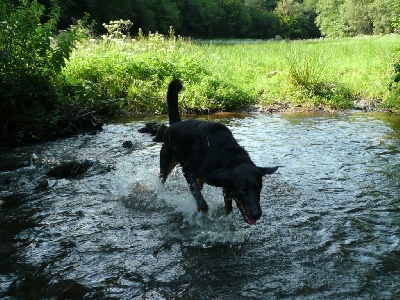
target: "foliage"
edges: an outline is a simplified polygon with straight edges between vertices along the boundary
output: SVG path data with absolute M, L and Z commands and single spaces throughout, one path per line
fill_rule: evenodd
M 181 36 L 205 38 L 225 37 L 226 38 L 256 36 L 262 38 L 274 37 L 280 33 L 279 22 L 273 13 L 277 0 L 264 1 L 260 0 L 175 0 L 149 0 L 145 1 L 131 0 L 112 1 L 104 0 L 95 1 L 91 0 L 71 1 L 60 2 L 63 12 L 63 16 L 60 27 L 65 28 L 69 25 L 71 18 L 78 19 L 84 12 L 88 12 L 99 25 L 96 28 L 102 35 L 104 31 L 100 24 L 108 23 L 112 20 L 132 20 L 133 24 L 131 33 L 137 33 L 140 27 L 144 33 L 155 32 L 167 34 L 169 26 L 173 26 Z M 256 27 L 261 21 L 263 28 Z M 265 16 L 268 18 L 260 20 L 260 16 Z M 266 33 L 261 36 L 261 32 Z
M 246 35 L 249 38 L 267 38 L 271 39 L 277 36 L 282 34 L 282 30 L 280 26 L 280 20 L 278 16 L 272 11 L 268 11 L 267 9 L 262 9 L 254 7 L 250 7 L 250 14 L 252 22 Z
M 200 0 L 194 1 L 184 1 L 181 9 L 185 10 L 185 14 L 182 14 L 182 19 L 181 32 L 186 36 L 195 36 L 199 37 L 210 38 L 216 36 L 218 27 L 223 17 L 223 12 L 217 1 Z
M 398 4 L 398 0 L 318 0 L 316 10 L 317 13 L 316 22 L 321 31 L 322 35 L 329 37 L 358 36 L 356 35 L 386 34 L 394 32 L 394 28 L 391 21 L 396 17 L 396 7 Z
M 0 111 L 9 115 L 19 113 L 40 116 L 48 110 L 53 108 L 59 98 L 57 84 L 58 76 L 74 45 L 77 33 L 72 27 L 56 36 L 54 32 L 56 31 L 60 10 L 59 6 L 53 1 L 51 9 L 46 15 L 45 8 L 36 1 L 21 0 L 19 7 L 3 6 L 3 19 L 0 25 L 1 34 L 0 39 L 0 91 L 2 98 L 0 105 Z
M 391 80 L 389 84 L 389 89 L 391 92 L 389 101 L 388 101 L 386 106 L 394 109 L 398 111 L 400 111 L 400 59 L 398 59 L 398 61 L 393 64 L 393 74 Z M 400 31 L 400 3 L 398 3 L 395 7 L 395 9 L 397 17 L 394 17 L 392 20 L 393 27 Z M 398 48 L 396 53 L 400 53 L 400 48 Z
M 61 12 L 73 8 L 75 4 L 67 0 L 60 6 L 53 0 L 47 9 L 36 0 L 23 0 L 16 6 L 14 1 L 0 4 L 0 92 L 2 96 L 0 104 L 1 126 L 6 126 L 9 115 L 22 116 L 37 119 L 50 114 L 50 120 L 43 123 L 52 126 L 58 123 L 69 107 L 114 113 L 121 111 L 161 113 L 166 111 L 165 92 L 171 79 L 182 78 L 187 88 L 181 99 L 181 108 L 187 112 L 204 112 L 239 109 L 253 104 L 270 105 L 276 103 L 288 103 L 307 106 L 352 107 L 354 99 L 367 99 L 391 109 L 399 109 L 399 93 L 400 63 L 395 64 L 394 75 L 387 66 L 393 63 L 394 43 L 398 47 L 398 37 L 326 40 L 292 43 L 287 41 L 243 43 L 225 41 L 220 43 L 195 43 L 175 35 L 179 28 L 168 26 L 166 34 L 139 29 L 134 38 L 130 37 L 132 22 L 121 20 L 104 23 L 106 33 L 103 39 L 93 38 L 94 23 L 88 25 L 88 15 L 76 20 L 76 24 L 61 32 L 56 29 Z M 153 14 L 154 28 L 161 23 L 165 25 L 173 19 L 183 23 L 194 21 L 184 18 L 179 12 L 182 7 L 188 8 L 188 15 L 196 17 L 200 25 L 189 28 L 199 34 L 209 36 L 274 37 L 276 32 L 287 38 L 303 38 L 318 33 L 305 19 L 313 20 L 318 12 L 320 28 L 329 29 L 329 12 L 335 12 L 341 26 L 339 30 L 333 26 L 328 35 L 356 35 L 366 28 L 377 32 L 387 27 L 384 8 L 374 14 L 370 10 L 358 22 L 354 22 L 359 6 L 382 8 L 379 3 L 393 5 L 392 19 L 390 32 L 399 25 L 398 12 L 399 6 L 388 0 L 377 0 L 360 3 L 356 0 L 336 0 L 336 7 L 327 6 L 326 0 L 280 1 L 240 0 L 203 1 L 199 7 L 193 0 L 165 1 L 146 1 L 146 13 Z M 164 11 L 168 16 L 162 22 L 157 11 Z M 386 88 L 392 75 L 391 92 Z M 209 27 L 199 26 L 208 21 Z M 116 6 L 109 2 L 110 9 Z M 127 0 L 120 3 L 131 3 Z
M 199 111 L 232 110 L 255 103 L 270 104 L 275 102 L 304 103 L 308 105 L 325 105 L 336 108 L 350 107 L 354 99 L 363 98 L 386 103 L 389 108 L 394 105 L 389 98 L 386 85 L 391 75 L 387 67 L 391 62 L 394 39 L 364 39 L 323 41 L 305 41 L 300 43 L 272 42 L 249 44 L 195 44 L 175 35 L 175 28 L 170 27 L 167 35 L 139 30 L 134 39 L 127 35 L 132 22 L 123 20 L 103 24 L 107 33 L 104 39 L 87 38 L 90 31 L 86 26 L 87 16 L 75 25 L 56 35 L 60 8 L 54 1 L 49 12 L 36 1 L 24 0 L 16 7 L 2 4 L 0 11 L 2 34 L 0 38 L 0 91 L 3 96 L 0 108 L 2 113 L 22 113 L 38 116 L 72 101 L 86 108 L 105 109 L 112 114 L 120 110 L 158 113 L 165 112 L 165 91 L 170 80 L 177 77 L 182 78 L 187 87 L 181 106 L 187 112 Z M 288 1 L 281 0 L 273 2 L 224 0 L 213 5 L 204 0 L 203 15 L 198 15 L 199 19 L 210 15 L 226 17 L 237 33 L 225 29 L 225 34 L 247 35 L 252 29 L 252 20 L 259 13 L 259 23 L 266 27 L 269 23 L 262 23 L 263 17 L 269 17 L 272 25 L 287 18 L 286 32 L 292 32 L 291 38 L 299 38 L 311 34 L 301 31 L 307 26 L 301 23 L 305 16 L 321 12 L 323 0 Z M 340 18 L 347 0 L 336 0 L 336 7 L 325 6 L 324 12 L 335 9 Z M 194 12 L 200 7 L 188 5 L 195 3 L 188 0 L 174 3 L 177 8 L 184 4 Z M 396 68 L 391 91 L 396 91 L 398 68 Z M 345 34 L 350 22 L 346 22 L 339 34 Z M 206 34 L 216 34 L 225 28 L 221 27 Z M 241 17 L 235 14 L 240 6 L 244 11 Z M 237 28 L 241 24 L 248 24 L 243 29 Z M 222 22 L 218 17 L 213 26 Z M 260 31 L 260 36 L 270 33 Z M 274 5 L 274 12 L 267 11 Z M 75 44 L 77 48 L 70 55 Z
M 391 20 L 393 26 L 397 32 L 400 32 L 400 3 L 396 3 L 398 4 L 394 5 L 393 16 Z
M 83 105 L 88 108 L 105 107 L 112 113 L 121 109 L 127 111 L 160 113 L 166 111 L 165 94 L 169 82 L 174 78 L 183 78 L 188 91 L 182 108 L 188 112 L 201 112 L 232 109 L 248 104 L 253 99 L 236 86 L 212 75 L 203 65 L 206 58 L 191 44 L 173 36 L 174 31 L 171 27 L 168 37 L 157 33 L 145 35 L 140 31 L 136 39 L 119 39 L 95 40 L 77 49 L 64 69 L 63 73 L 69 85 L 77 87 L 73 96 Z
M 285 38 L 296 39 L 302 39 L 318 37 L 320 35 L 319 31 L 314 23 L 316 12 L 316 0 L 311 0 L 299 2 L 291 0 L 280 0 L 277 5 L 274 11 L 279 18 L 282 32 L 282 34 Z
M 239 1 L 237 0 L 220 0 L 220 4 L 223 12 L 222 20 L 223 22 L 219 24 L 218 36 L 233 37 L 242 37 L 245 32 L 249 29 L 251 21 L 248 5 L 247 7 L 244 0 Z
M 398 9 L 400 3 L 396 0 L 376 0 L 368 6 L 368 10 L 369 14 L 372 20 L 373 28 L 373 34 L 388 34 L 394 32 L 395 28 L 395 24 L 392 21 L 396 19 L 396 15 L 399 19 L 400 13 Z
M 373 30 L 373 25 L 372 20 L 369 13 L 369 8 L 373 1 L 374 0 L 345 0 L 342 13 L 342 21 L 345 27 L 345 32 L 346 36 L 367 35 L 372 34 Z
M 316 13 L 317 11 L 316 23 L 320 29 L 323 35 L 329 37 L 340 37 L 344 36 L 344 24 L 340 21 L 343 10 L 344 0 L 320 0 L 317 2 Z
M 58 28 L 68 28 L 71 20 L 79 20 L 84 13 L 88 12 L 97 23 L 96 29 L 99 35 L 106 33 L 103 23 L 109 24 L 113 20 L 132 20 L 130 34 L 138 32 L 140 28 L 144 33 L 155 32 L 167 34 L 169 27 L 173 25 L 178 35 L 199 38 L 259 38 L 266 39 L 273 38 L 278 35 L 290 39 L 303 39 L 320 37 L 322 33 L 325 37 L 339 37 L 378 34 L 387 34 L 393 32 L 392 20 L 397 17 L 395 8 L 399 0 L 217 0 L 148 0 L 144 1 L 134 0 L 111 1 L 105 0 L 83 0 L 79 1 L 68 0 L 59 2 L 62 19 Z M 37 0 L 48 6 L 49 0 Z M 7 0 L 8 3 L 17 3 L 19 0 Z

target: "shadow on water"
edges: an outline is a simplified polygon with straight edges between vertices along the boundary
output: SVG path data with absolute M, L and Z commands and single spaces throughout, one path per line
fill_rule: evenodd
M 83 136 L 39 145 L 0 150 L 0 297 L 6 299 L 256 299 L 296 298 L 317 299 L 325 298 L 356 299 L 364 298 L 391 299 L 400 298 L 400 175 L 400 116 L 375 113 L 350 112 L 335 114 L 292 114 L 270 115 L 246 114 L 202 117 L 226 123 L 258 166 L 284 165 L 276 174 L 265 178 L 262 199 L 263 216 L 255 226 L 245 225 L 237 209 L 229 216 L 224 215 L 222 191 L 206 185 L 203 194 L 210 207 L 209 215 L 196 214 L 194 201 L 179 169 L 173 172 L 163 188 L 158 181 L 158 159 L 160 144 L 152 142 L 152 137 L 136 132 L 149 120 L 133 119 L 106 126 L 103 132 L 95 136 Z M 90 161 L 84 173 L 72 178 L 51 177 L 51 170 L 64 163 Z M 125 141 L 130 141 L 130 147 L 123 147 Z

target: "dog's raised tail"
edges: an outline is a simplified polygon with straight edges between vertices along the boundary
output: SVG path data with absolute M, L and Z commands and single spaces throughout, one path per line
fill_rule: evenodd
M 178 95 L 181 90 L 183 90 L 183 84 L 181 80 L 179 79 L 174 79 L 169 85 L 167 93 L 167 104 L 168 108 L 169 124 L 171 125 L 177 122 L 181 121 L 178 108 Z

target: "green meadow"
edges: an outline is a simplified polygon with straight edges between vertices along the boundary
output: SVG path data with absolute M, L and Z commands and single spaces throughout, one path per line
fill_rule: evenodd
M 399 97 L 389 90 L 389 84 L 394 73 L 393 65 L 399 58 L 400 35 L 396 35 L 349 38 L 293 41 L 242 41 L 238 40 L 206 41 L 192 41 L 178 38 L 171 34 L 168 38 L 157 34 L 139 35 L 136 39 L 108 37 L 81 41 L 72 54 L 62 72 L 75 100 L 87 107 L 102 107 L 113 113 L 117 111 L 131 112 L 162 113 L 166 111 L 165 95 L 168 84 L 173 78 L 180 78 L 184 81 L 185 89 L 180 98 L 182 111 L 202 113 L 217 111 L 230 111 L 256 105 L 266 108 L 275 107 L 282 108 L 301 107 L 305 108 L 344 109 L 353 108 L 356 101 L 364 101 L 374 106 L 398 111 L 400 104 Z

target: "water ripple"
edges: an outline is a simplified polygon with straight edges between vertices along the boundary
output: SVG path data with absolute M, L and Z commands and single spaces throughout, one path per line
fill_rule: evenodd
M 230 216 L 224 216 L 223 199 L 221 189 L 205 186 L 204 196 L 210 207 L 208 216 L 197 213 L 195 204 L 179 168 L 173 172 L 163 188 L 158 179 L 158 160 L 160 145 L 151 141 L 151 137 L 136 132 L 146 121 L 139 120 L 107 125 L 102 133 L 95 136 L 81 136 L 65 140 L 13 149 L 2 149 L 2 156 L 21 161 L 5 167 L 0 177 L 0 297 L 7 299 L 21 298 L 32 299 L 50 298 L 123 299 L 319 299 L 323 298 L 352 299 L 376 298 L 393 299 L 400 297 L 400 197 L 400 118 L 392 115 L 350 112 L 337 114 L 238 115 L 220 118 L 228 126 L 256 163 L 261 166 L 283 165 L 275 174 L 265 178 L 261 198 L 263 215 L 256 226 L 246 226 L 236 208 Z M 77 180 L 47 178 L 45 173 L 59 162 L 93 160 L 93 167 L 83 176 Z M 28 164 L 32 152 L 41 159 L 42 164 Z M 48 188 L 40 191 L 34 188 L 44 179 L 48 179 Z M 121 147 L 125 141 L 132 141 L 133 148 Z

